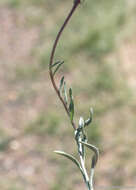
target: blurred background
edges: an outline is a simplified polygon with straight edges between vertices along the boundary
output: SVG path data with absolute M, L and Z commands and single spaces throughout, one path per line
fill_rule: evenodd
M 50 52 L 56 35 L 60 27 L 68 13 L 72 5 L 72 0 L 0 0 L 0 189 L 5 190 L 66 190 L 77 189 L 81 190 L 86 189 L 78 170 L 71 162 L 64 158 L 56 155 L 52 152 L 57 149 L 62 150 L 77 156 L 73 130 L 61 104 L 56 95 L 49 80 L 48 67 Z M 80 116 L 88 117 L 90 107 L 93 107 L 94 111 L 93 123 L 87 130 L 89 142 L 99 147 L 100 151 L 100 159 L 96 169 L 95 178 L 96 189 L 111 190 L 113 186 L 124 186 L 113 189 L 129 190 L 131 186 L 136 190 L 136 153 L 135 149 L 136 139 L 136 51 L 136 0 L 86 0 L 77 10 L 62 36 L 56 52 L 56 60 L 64 60 L 65 63 L 57 76 L 58 81 L 64 74 L 68 87 L 72 87 L 75 101 L 76 123 Z M 90 167 L 90 152 L 88 152 L 87 166 Z

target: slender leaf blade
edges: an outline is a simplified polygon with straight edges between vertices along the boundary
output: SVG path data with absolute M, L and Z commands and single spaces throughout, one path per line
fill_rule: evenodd
M 58 63 L 57 67 L 56 68 L 53 73 L 53 77 L 54 76 L 60 67 L 64 62 L 63 60 L 62 62 Z
M 66 88 L 66 84 L 64 80 L 64 100 L 66 104 L 68 104 L 68 100 Z
M 61 61 L 59 61 L 55 62 L 55 63 L 51 65 L 51 68 L 55 67 L 56 65 L 60 64 Z
M 61 91 L 64 83 L 64 76 L 63 76 L 60 81 L 59 91 L 61 95 Z
M 84 174 L 81 166 L 79 162 L 76 158 L 69 154 L 65 152 L 61 151 L 54 151 L 54 152 L 67 158 L 73 162 L 75 165 L 76 163 L 76 165 L 80 170 L 84 178 Z
M 73 98 L 72 95 L 72 88 L 70 88 L 69 91 L 69 95 L 71 99 Z
M 72 94 L 72 89 L 70 87 L 69 91 L 70 101 L 69 107 L 70 117 L 71 123 L 73 121 L 74 113 L 74 104 Z

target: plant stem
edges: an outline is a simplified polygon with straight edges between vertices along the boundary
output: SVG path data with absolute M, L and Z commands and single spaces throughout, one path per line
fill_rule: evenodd
M 68 108 L 60 93 L 58 88 L 55 82 L 53 74 L 51 67 L 54 61 L 54 57 L 56 48 L 61 35 L 68 22 L 76 9 L 80 3 L 80 0 L 75 0 L 73 6 L 65 20 L 63 24 L 58 33 L 54 43 L 53 46 L 51 53 L 49 67 L 49 72 L 51 81 L 54 88 L 59 98 L 63 105 L 68 116 L 70 115 L 69 112 Z M 76 126 L 74 122 L 73 121 L 71 122 L 74 129 L 75 130 L 76 130 Z
M 77 141 L 77 142 L 79 148 L 79 152 L 78 150 L 79 154 L 81 166 L 84 174 L 84 179 L 87 186 L 88 190 L 92 190 L 90 187 L 89 179 L 87 171 L 85 166 L 85 162 L 84 157 L 82 153 L 82 144 Z M 79 142 L 81 139 L 81 137 L 79 137 Z

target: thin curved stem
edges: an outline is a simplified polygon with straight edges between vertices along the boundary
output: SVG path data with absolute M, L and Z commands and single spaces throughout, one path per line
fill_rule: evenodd
M 53 46 L 51 53 L 49 67 L 49 72 L 51 81 L 54 88 L 59 98 L 63 105 L 68 116 L 70 115 L 69 112 L 68 108 L 60 93 L 58 88 L 55 82 L 54 77 L 52 70 L 52 68 L 51 68 L 54 61 L 54 57 L 56 48 L 61 35 L 68 22 L 72 16 L 74 12 L 80 3 L 80 0 L 74 0 L 74 4 L 73 4 L 72 8 L 69 13 L 63 24 L 58 33 L 54 43 Z M 76 130 L 76 126 L 74 122 L 73 121 L 71 122 L 74 129 L 75 130 Z

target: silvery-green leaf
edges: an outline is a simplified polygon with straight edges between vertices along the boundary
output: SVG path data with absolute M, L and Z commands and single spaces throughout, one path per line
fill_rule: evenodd
M 66 84 L 64 80 L 64 100 L 67 105 L 68 101 L 67 92 L 66 89 Z
M 95 147 L 95 146 L 82 141 L 79 142 L 83 144 L 88 148 L 91 149 L 95 154 L 96 158 L 95 156 L 96 160 L 95 162 L 97 163 L 99 155 L 99 151 L 98 148 Z
M 92 122 L 93 110 L 94 109 L 90 108 L 90 116 L 85 122 L 85 126 L 87 126 Z
M 63 63 L 65 62 L 63 61 L 59 63 L 58 63 L 56 68 L 53 73 L 53 77 L 55 74 Z
M 54 151 L 54 152 L 67 158 L 72 161 L 72 162 L 76 164 L 76 165 L 80 170 L 84 178 L 84 174 L 83 171 L 79 162 L 76 158 L 69 154 L 62 151 Z
M 60 81 L 59 91 L 61 94 L 61 90 L 64 82 L 64 76 L 63 76 Z
M 73 121 L 74 113 L 74 104 L 72 94 L 72 89 L 70 87 L 69 92 L 70 100 L 69 109 L 70 117 L 71 123 Z
M 73 98 L 72 95 L 72 89 L 70 87 L 69 91 L 69 95 L 71 99 Z

